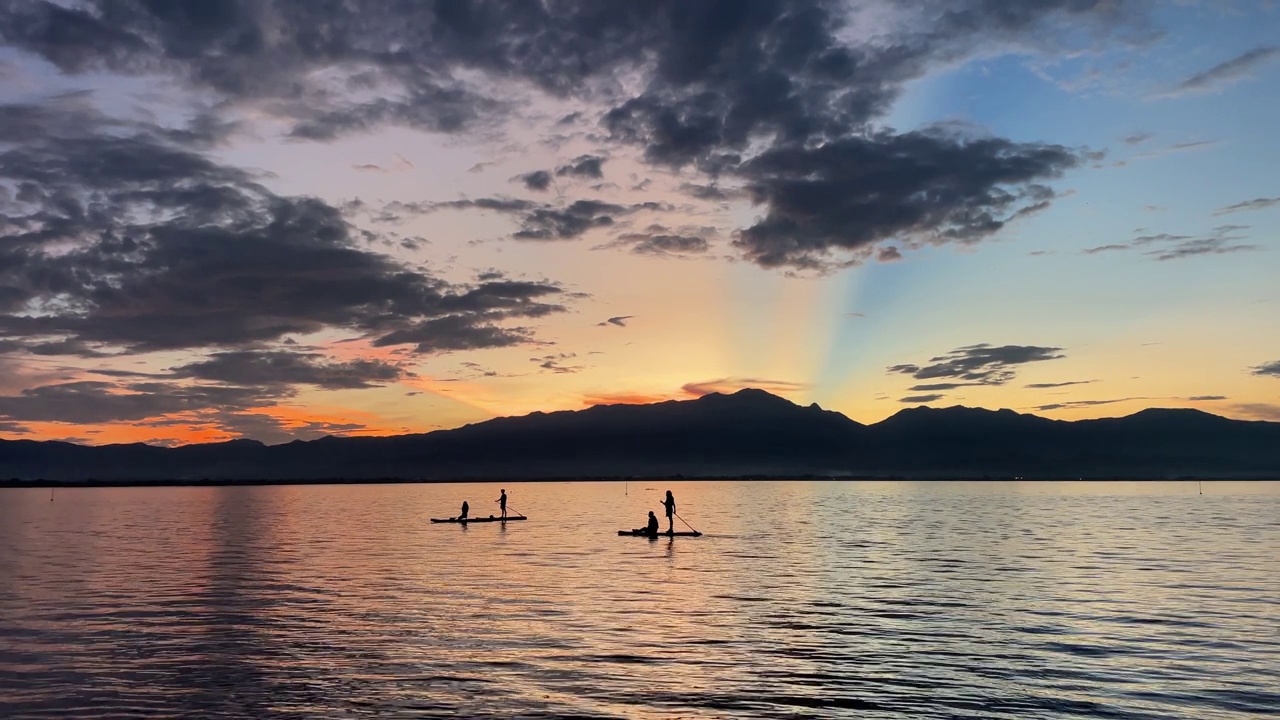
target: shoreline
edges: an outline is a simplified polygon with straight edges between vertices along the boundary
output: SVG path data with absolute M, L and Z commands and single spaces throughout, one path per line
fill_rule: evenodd
M 1158 477 L 1112 476 L 1083 477 L 1077 476 L 884 476 L 765 475 L 711 476 L 684 476 L 676 474 L 653 476 L 584 476 L 521 478 L 466 477 L 435 479 L 397 478 L 350 479 L 346 478 L 256 479 L 175 479 L 156 480 L 86 479 L 63 481 L 39 479 L 34 480 L 0 479 L 0 489 L 174 487 L 226 487 L 249 486 L 435 484 L 499 483 L 532 483 L 718 481 L 755 482 L 759 481 L 888 482 L 918 481 L 929 482 L 1192 482 L 1203 481 L 1262 482 L 1280 481 L 1280 475 L 1251 477 L 1195 476 Z

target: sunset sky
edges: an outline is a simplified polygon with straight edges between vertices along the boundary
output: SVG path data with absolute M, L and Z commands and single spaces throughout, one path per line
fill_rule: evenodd
M 0 5 L 0 437 L 170 444 L 247 437 L 273 443 L 338 434 L 421 432 L 507 415 L 669 399 L 753 386 L 871 423 L 914 405 L 1004 407 L 1061 419 L 1125 415 L 1147 407 L 1193 407 L 1236 418 L 1280 420 L 1280 9 L 1276 0 L 1087 0 L 840 2 L 541 2 L 10 0 Z

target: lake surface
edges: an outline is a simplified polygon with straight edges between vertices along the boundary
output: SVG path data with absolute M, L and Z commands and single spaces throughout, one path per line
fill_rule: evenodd
M 1196 483 L 1096 484 L 649 482 L 506 484 L 512 506 L 532 519 L 509 524 L 433 525 L 426 518 L 452 516 L 465 498 L 476 516 L 496 512 L 497 484 L 76 489 L 0 491 L 0 718 L 551 717 L 600 718 L 1256 718 L 1280 713 L 1280 486 L 1262 484 Z M 655 540 L 617 536 L 615 530 L 641 526 L 668 487 L 676 493 L 680 514 L 706 536 Z

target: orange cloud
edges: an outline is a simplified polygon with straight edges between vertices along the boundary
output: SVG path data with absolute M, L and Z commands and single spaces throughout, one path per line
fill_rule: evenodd
M 630 404 L 647 404 L 675 399 L 679 396 L 621 392 L 623 393 L 606 393 L 590 394 L 583 396 L 583 404 L 589 407 L 599 405 Z
M 687 394 L 694 397 L 700 397 L 713 393 L 722 393 L 729 394 L 739 390 L 751 388 L 763 390 L 777 394 L 784 394 L 802 391 L 808 387 L 806 384 L 755 378 L 721 378 L 721 379 L 685 384 L 681 389 Z

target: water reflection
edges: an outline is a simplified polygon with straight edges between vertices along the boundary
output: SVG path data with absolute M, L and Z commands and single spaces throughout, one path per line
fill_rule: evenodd
M 1010 486 L 861 483 L 670 483 L 648 490 L 609 483 L 506 485 L 530 521 L 469 526 L 427 523 L 463 498 L 492 495 L 488 485 L 286 487 L 60 491 L 54 504 L 40 491 L 0 491 L 0 717 L 328 717 L 365 713 L 387 717 L 1010 717 L 1250 717 L 1279 707 L 1280 494 L 1240 494 L 1131 491 L 1067 486 L 1057 495 Z M 657 506 L 668 486 L 704 538 L 622 538 L 614 534 Z

